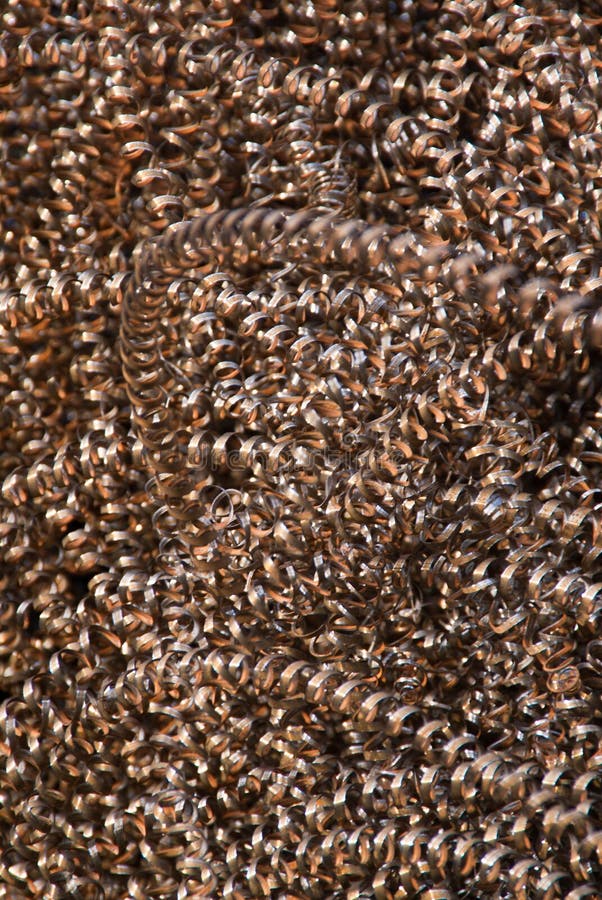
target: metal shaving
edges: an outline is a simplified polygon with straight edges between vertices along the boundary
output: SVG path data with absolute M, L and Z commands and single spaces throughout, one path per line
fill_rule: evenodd
M 212 0 L 11 0 L 0 7 L 0 897 L 109 899 L 270 897 L 292 899 L 602 898 L 602 275 L 602 14 L 598 3 L 549 0 Z

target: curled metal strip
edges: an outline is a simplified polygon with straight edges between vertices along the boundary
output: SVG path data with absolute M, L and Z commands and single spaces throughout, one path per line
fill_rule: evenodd
M 0 13 L 0 741 L 0 879 L 7 897 L 64 898 L 186 897 L 397 898 L 598 896 L 601 879 L 600 690 L 602 686 L 600 275 L 600 21 L 592 4 L 355 1 L 165 3 L 16 0 Z

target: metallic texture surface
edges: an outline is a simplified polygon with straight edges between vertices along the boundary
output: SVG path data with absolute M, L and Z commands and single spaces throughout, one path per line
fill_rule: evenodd
M 602 895 L 602 256 L 602 13 L 598 3 L 538 0 L 212 0 L 9 0 L 0 14 L 0 898 L 119 900 L 268 897 L 295 900 L 502 898 L 578 900 Z

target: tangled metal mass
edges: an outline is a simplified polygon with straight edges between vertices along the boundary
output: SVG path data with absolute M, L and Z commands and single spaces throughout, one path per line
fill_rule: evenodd
M 578 899 L 602 897 L 602 11 L 594 0 L 254 0 L 9 0 L 0 7 L 0 891 L 5 900 L 183 900 L 189 898 L 316 900 Z

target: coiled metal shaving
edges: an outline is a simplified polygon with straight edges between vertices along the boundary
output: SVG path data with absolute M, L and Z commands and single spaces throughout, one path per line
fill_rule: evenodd
M 151 898 L 378 898 L 581 898 L 602 896 L 602 496 L 601 238 L 602 171 L 602 17 L 598 3 L 490 0 L 212 0 L 10 1 L 0 16 L 0 897 L 147 900 Z

